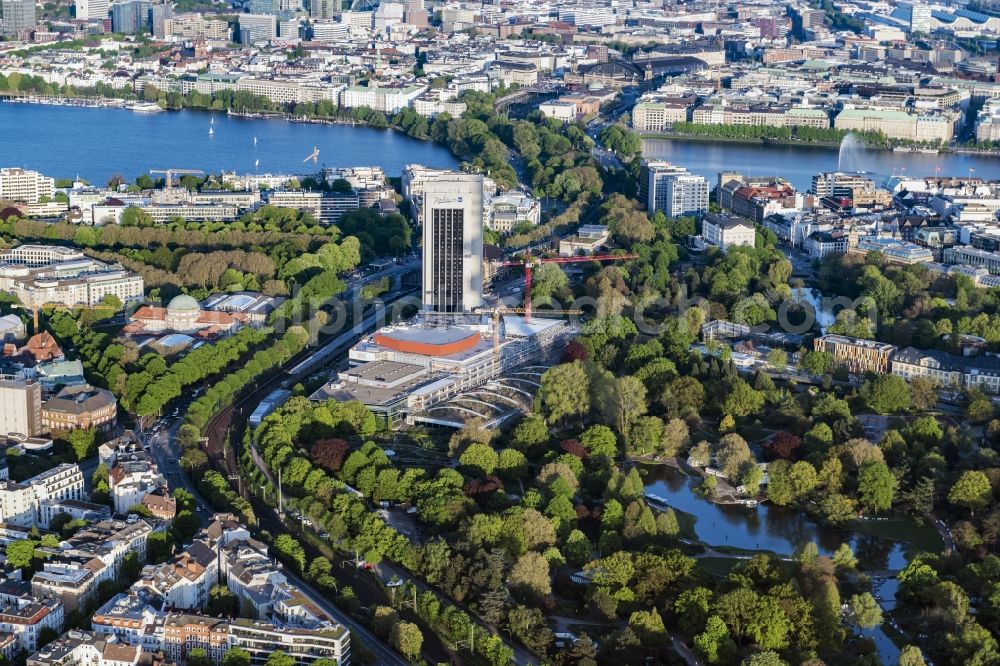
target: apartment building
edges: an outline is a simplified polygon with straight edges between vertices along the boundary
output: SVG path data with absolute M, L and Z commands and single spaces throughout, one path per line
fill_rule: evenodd
M 814 339 L 814 351 L 830 353 L 837 363 L 846 366 L 849 371 L 856 374 L 861 374 L 869 371 L 882 374 L 888 373 L 891 367 L 890 363 L 896 347 L 886 343 L 840 335 L 825 335 Z
M 168 660 L 183 662 L 194 648 L 204 649 L 210 659 L 218 663 L 228 648 L 239 647 L 251 653 L 253 666 L 263 666 L 272 652 L 281 650 L 293 657 L 299 666 L 305 666 L 320 658 L 330 658 L 345 666 L 350 660 L 350 636 L 348 631 L 325 612 L 316 601 L 288 582 L 282 570 L 268 555 L 266 545 L 251 538 L 249 531 L 232 514 L 219 514 L 195 536 L 193 545 L 166 565 L 145 567 L 141 580 L 132 587 L 129 594 L 119 594 L 97 610 L 92 619 L 92 626 L 98 635 L 150 651 L 162 650 Z M 202 616 L 194 610 L 207 602 L 208 588 L 222 580 L 241 601 L 241 606 L 255 609 L 256 619 L 224 620 Z M 168 609 L 192 609 L 185 613 Z
M 185 613 L 168 613 L 163 623 L 162 649 L 167 659 L 181 664 L 186 661 L 192 650 L 201 649 L 205 651 L 209 660 L 217 664 L 221 662 L 225 652 L 229 647 L 230 621 L 222 619 L 206 617 L 202 615 Z
M 21 483 L 6 480 L 0 481 L 0 522 L 19 526 L 47 528 L 50 521 L 58 512 L 69 510 L 64 504 L 70 502 L 81 502 L 86 499 L 83 476 L 78 465 L 69 463 L 64 463 Z
M 647 160 L 642 163 L 639 198 L 646 202 L 647 211 L 651 213 L 661 209 L 668 218 L 690 215 L 700 215 L 709 209 L 709 185 L 704 177 L 692 174 L 684 168 L 664 161 Z
M 0 201 L 10 201 L 31 204 L 38 204 L 43 197 L 50 198 L 54 196 L 54 179 L 43 175 L 38 172 L 19 168 L 0 168 Z M 32 3 L 32 12 L 34 8 Z
M 154 655 L 143 651 L 140 647 L 120 643 L 115 640 L 90 631 L 71 630 L 50 643 L 27 659 L 26 666 L 136 666 L 154 663 Z
M 117 642 L 141 647 L 145 650 L 154 652 L 162 649 L 164 633 L 165 613 L 155 609 L 137 595 L 120 593 L 116 595 L 97 610 L 91 617 L 91 627 L 97 635 L 111 637 Z
M 176 555 L 168 562 L 157 565 L 148 565 L 143 568 L 140 578 L 132 586 L 131 590 L 140 596 L 149 599 L 155 599 L 161 606 L 179 609 L 198 609 L 206 606 L 209 600 L 209 591 L 219 580 L 219 565 L 216 552 L 210 545 L 201 540 L 195 540 L 187 549 Z
M 243 649 L 251 653 L 251 666 L 261 666 L 265 664 L 271 652 L 277 649 L 294 658 L 297 666 L 306 666 L 318 659 L 332 659 L 339 665 L 350 664 L 350 633 L 346 627 L 339 624 L 323 630 L 314 630 L 291 627 L 280 627 L 268 623 L 242 619 L 232 620 L 229 629 L 228 646 Z
M 140 447 L 131 453 L 119 455 L 109 473 L 109 481 L 115 512 L 122 515 L 126 515 L 131 507 L 142 503 L 147 495 L 167 487 L 167 481 L 150 457 Z
M 0 632 L 15 636 L 18 650 L 31 654 L 37 651 L 39 638 L 43 630 L 49 629 L 58 633 L 63 629 L 65 612 L 62 602 L 56 599 L 38 600 L 23 597 L 16 600 L 5 600 L 0 607 Z
M 127 554 L 134 551 L 140 562 L 146 562 L 148 537 L 154 530 L 152 523 L 133 515 L 124 520 L 107 519 L 94 522 L 79 531 L 64 543 L 63 552 L 68 555 L 76 555 L 100 559 L 108 568 L 112 577 L 116 578 L 120 575 L 121 566 Z
M 41 571 L 36 571 L 31 580 L 32 593 L 39 599 L 58 599 L 64 606 L 66 613 L 84 609 L 96 595 L 99 582 L 112 579 L 105 564 L 98 559 L 76 558 L 59 558 L 59 560 L 45 562 Z

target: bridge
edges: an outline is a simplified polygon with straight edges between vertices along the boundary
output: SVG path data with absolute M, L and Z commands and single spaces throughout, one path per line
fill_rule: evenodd
M 499 112 L 506 113 L 510 105 L 526 102 L 531 97 L 536 95 L 556 93 L 560 90 L 551 86 L 545 86 L 537 85 L 516 90 L 496 100 L 495 107 Z

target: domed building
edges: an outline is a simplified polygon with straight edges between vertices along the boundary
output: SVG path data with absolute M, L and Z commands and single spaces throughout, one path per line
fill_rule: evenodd
M 229 333 L 240 327 L 242 323 L 239 316 L 223 312 L 204 310 L 198 301 L 189 295 L 182 294 L 175 297 L 165 307 L 143 306 L 133 314 L 123 332 L 132 335 L 153 335 L 161 333 L 196 333 L 201 337 L 210 337 Z
M 165 314 L 165 326 L 173 331 L 184 332 L 197 329 L 197 323 L 202 311 L 199 302 L 190 296 L 182 294 L 175 297 L 168 303 Z

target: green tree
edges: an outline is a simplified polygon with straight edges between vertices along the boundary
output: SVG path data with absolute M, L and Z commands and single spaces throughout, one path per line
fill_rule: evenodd
M 193 648 L 187 652 L 187 663 L 190 666 L 212 666 L 213 664 L 212 660 L 208 657 L 207 651 L 203 648 Z
M 710 664 L 727 663 L 736 652 L 736 645 L 732 638 L 725 622 L 718 615 L 713 615 L 708 618 L 704 631 L 694 637 L 694 646 L 698 653 Z
M 902 649 L 899 657 L 898 666 L 927 666 L 920 648 L 912 645 L 905 645 Z
M 511 570 L 508 580 L 513 589 L 520 592 L 533 600 L 540 601 L 551 593 L 551 582 L 548 562 L 542 554 L 534 551 L 529 551 L 521 556 L 514 565 Z
M 496 469 L 499 461 L 497 453 L 489 445 L 480 443 L 473 443 L 462 453 L 459 459 L 459 464 L 469 473 L 474 475 L 483 476 L 491 475 Z
M 775 348 L 768 353 L 767 358 L 768 364 L 772 367 L 779 370 L 784 370 L 788 363 L 788 354 L 783 350 L 779 348 Z
M 890 509 L 898 483 L 895 477 L 885 463 L 880 461 L 869 461 L 862 466 L 859 475 L 858 493 L 861 504 L 874 512 Z
M 251 656 L 249 652 L 237 647 L 228 648 L 224 654 L 222 662 L 222 666 L 250 666 L 251 662 Z
M 303 548 L 299 542 L 293 537 L 287 534 L 282 534 L 277 537 L 274 542 L 274 548 L 277 555 L 293 562 L 300 573 L 305 570 L 305 553 Z
M 881 414 L 897 413 L 909 409 L 911 405 L 911 398 L 909 386 L 903 378 L 896 375 L 881 375 L 874 380 L 866 381 L 862 388 L 861 393 L 870 409 Z
M 741 379 L 737 379 L 722 402 L 722 413 L 738 418 L 747 416 L 758 412 L 764 406 L 764 398 L 762 394 L 754 389 L 747 383 Z
M 538 392 L 539 403 L 550 421 L 554 423 L 564 423 L 571 418 L 579 417 L 588 412 L 590 408 L 589 385 L 587 374 L 579 361 L 553 366 L 542 375 Z
M 402 621 L 395 624 L 392 629 L 390 635 L 390 645 L 407 658 L 412 660 L 417 658 L 420 654 L 422 648 L 423 638 L 423 634 L 417 625 L 409 622 Z
M 852 570 L 857 567 L 857 559 L 853 551 L 848 543 L 842 543 L 837 549 L 833 555 L 832 560 L 835 566 L 842 569 Z
M 384 640 L 388 639 L 394 626 L 399 623 L 399 616 L 396 610 L 389 606 L 380 606 L 375 607 L 371 625 L 371 629 L 374 634 Z
M 882 610 L 878 603 L 870 593 L 866 592 L 865 593 L 853 595 L 850 599 L 850 607 L 853 624 L 862 629 L 872 629 L 882 623 Z
M 6 562 L 13 567 L 23 570 L 29 570 L 32 566 L 37 542 L 27 539 L 10 542 L 6 547 Z
M 266 666 L 295 666 L 295 658 L 278 649 L 270 654 L 266 662 Z
M 985 508 L 991 500 L 992 490 L 989 479 L 982 471 L 967 471 L 962 474 L 949 491 L 948 499 L 951 503 L 969 508 L 971 515 L 975 516 L 975 510 Z

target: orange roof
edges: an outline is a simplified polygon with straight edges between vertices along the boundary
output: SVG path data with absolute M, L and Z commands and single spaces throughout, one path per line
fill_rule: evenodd
M 166 308 L 146 305 L 145 305 L 136 310 L 135 313 L 130 317 L 133 319 L 159 320 L 160 321 L 165 320 L 166 314 Z

